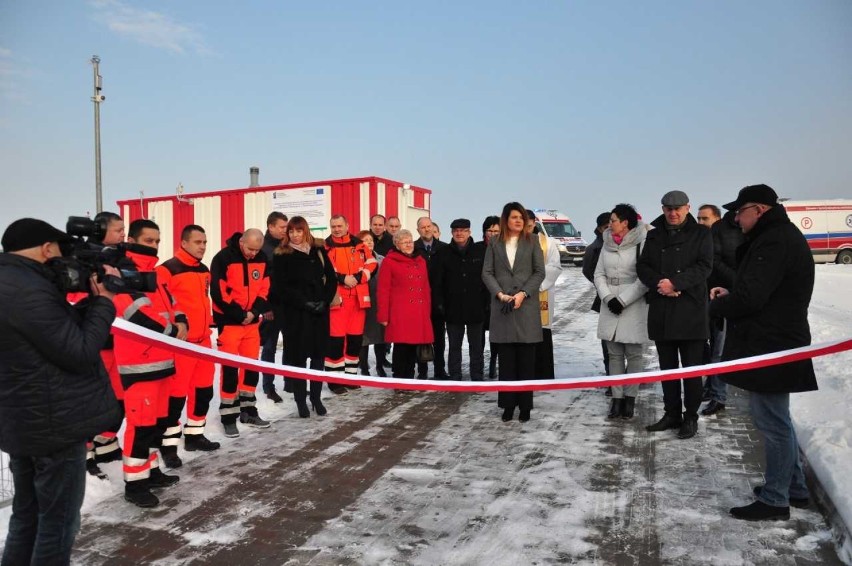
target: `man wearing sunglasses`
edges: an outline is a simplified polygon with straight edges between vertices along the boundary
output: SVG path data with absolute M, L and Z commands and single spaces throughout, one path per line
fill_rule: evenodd
M 814 261 L 805 237 L 790 220 L 783 206 L 778 205 L 776 192 L 766 184 L 742 188 L 736 200 L 725 205 L 725 209 L 734 211 L 746 241 L 737 249 L 738 265 L 732 288 L 714 287 L 710 293 L 710 315 L 727 319 L 727 335 L 722 359 L 726 361 L 806 346 L 811 343 L 808 319 L 808 308 L 814 285 Z M 786 520 L 790 518 L 789 506 L 804 507 L 809 504 L 809 496 L 803 473 L 796 435 L 789 412 L 790 393 L 817 390 L 817 384 L 812 361 L 807 359 L 785 364 L 724 374 L 723 378 L 727 383 L 749 391 L 749 405 L 754 425 L 765 437 L 765 485 L 753 488 L 757 500 L 747 506 L 731 508 L 730 512 L 735 518 L 747 520 Z

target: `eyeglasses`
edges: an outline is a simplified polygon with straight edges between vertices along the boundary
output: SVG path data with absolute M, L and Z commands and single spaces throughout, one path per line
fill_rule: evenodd
M 752 205 L 745 206 L 735 211 L 735 215 L 738 216 L 742 214 L 745 211 L 751 208 L 754 208 L 760 206 L 757 204 L 750 204 Z

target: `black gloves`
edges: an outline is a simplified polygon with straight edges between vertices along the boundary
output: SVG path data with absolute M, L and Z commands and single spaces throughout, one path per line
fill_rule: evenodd
M 305 304 L 305 309 L 310 312 L 314 314 L 321 314 L 325 312 L 327 306 L 324 301 L 306 301 Z
M 623 311 L 624 307 L 618 299 L 614 297 L 608 301 L 607 305 L 609 309 L 612 313 L 616 315 L 620 315 Z
M 514 301 L 509 301 L 507 302 L 503 302 L 501 306 L 501 312 L 504 314 L 509 314 L 513 312 L 514 308 Z

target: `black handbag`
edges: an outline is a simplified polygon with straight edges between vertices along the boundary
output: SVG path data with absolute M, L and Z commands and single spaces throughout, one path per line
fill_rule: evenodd
M 417 346 L 417 361 L 420 363 L 425 363 L 434 361 L 434 347 L 432 343 L 426 344 L 421 344 Z

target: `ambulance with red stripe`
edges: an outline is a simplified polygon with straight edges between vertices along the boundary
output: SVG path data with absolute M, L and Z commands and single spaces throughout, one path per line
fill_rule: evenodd
M 560 256 L 561 263 L 578 266 L 582 265 L 587 243 L 582 237 L 580 231 L 575 228 L 568 216 L 557 210 L 551 209 L 534 209 L 537 219 L 536 223 L 541 231 L 556 241 Z
M 781 203 L 785 208 L 790 219 L 802 232 L 806 238 L 816 263 L 823 263 L 832 262 L 848 265 L 852 264 L 852 200 L 813 200 L 801 201 L 785 200 Z

